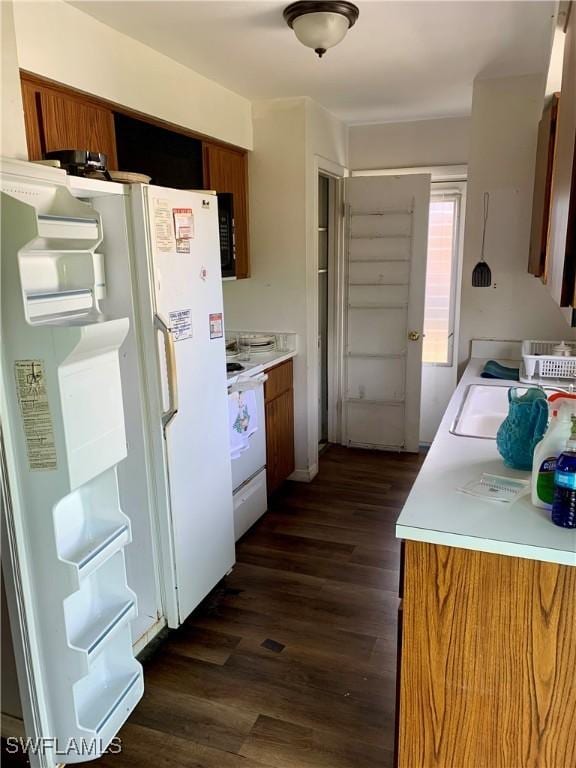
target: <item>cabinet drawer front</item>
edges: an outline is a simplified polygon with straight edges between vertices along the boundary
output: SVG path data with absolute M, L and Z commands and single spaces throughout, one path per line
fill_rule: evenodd
M 272 368 L 267 371 L 268 379 L 265 385 L 265 401 L 269 402 L 288 390 L 292 389 L 293 385 L 293 364 L 291 359 Z

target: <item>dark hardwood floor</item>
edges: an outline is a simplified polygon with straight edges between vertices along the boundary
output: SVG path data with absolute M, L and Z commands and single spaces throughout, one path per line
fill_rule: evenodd
M 105 756 L 98 765 L 112 768 L 391 768 L 393 760 L 399 549 L 393 526 L 423 460 L 420 456 L 353 450 L 332 446 L 322 456 L 319 476 L 310 484 L 288 483 L 273 499 L 269 513 L 239 542 L 235 569 L 177 632 L 173 632 L 145 665 L 145 696 L 119 735 L 123 745 L 122 754 Z

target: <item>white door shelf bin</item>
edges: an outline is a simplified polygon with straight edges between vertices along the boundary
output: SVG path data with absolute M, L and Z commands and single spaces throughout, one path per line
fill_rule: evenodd
M 39 643 L 37 663 L 42 670 L 42 693 L 52 738 L 62 745 L 74 739 L 87 746 L 84 752 L 48 755 L 53 762 L 78 763 L 101 755 L 143 693 L 142 668 L 133 657 L 130 624 L 137 611 L 135 594 L 128 588 L 123 548 L 131 539 L 130 519 L 120 509 L 116 466 L 127 455 L 119 359 L 119 351 L 128 331 L 128 319 L 107 320 L 99 310 L 97 295 L 102 289 L 101 254 L 94 253 L 102 238 L 100 216 L 92 207 L 73 198 L 65 187 L 45 180 L 27 184 L 2 175 L 2 301 L 5 366 L 4 380 L 21 494 L 22 557 L 29 565 L 31 610 Z
M 98 283 L 102 280 L 99 269 L 100 255 L 95 252 L 102 239 L 100 216 L 95 210 L 69 195 L 57 193 L 43 201 L 48 211 L 40 212 L 34 206 L 23 203 L 16 207 L 14 225 L 18 227 L 20 239 L 18 253 L 21 287 L 25 302 L 25 311 L 28 321 L 41 323 L 55 318 L 64 320 L 71 315 L 93 316 L 98 314 Z M 67 206 L 73 210 L 69 214 L 63 214 L 62 209 Z
M 134 695 L 142 692 L 142 677 L 141 666 L 132 655 L 130 628 L 126 627 L 116 635 L 94 661 L 90 673 L 74 685 L 74 698 L 79 728 L 101 738 L 110 730 L 114 734 L 126 718 L 126 709 L 130 704 L 130 712 L 133 705 L 132 700 Z
M 82 582 L 79 590 L 65 599 L 64 608 L 68 639 L 71 648 L 84 653 L 92 660 L 113 635 L 130 621 L 136 615 L 136 597 L 126 582 L 126 571 L 123 551 L 118 551 Z
M 91 218 L 85 217 L 78 217 L 49 214 L 39 214 L 37 220 L 37 236 L 44 239 L 61 241 L 65 243 L 80 241 L 89 243 L 100 240 L 100 231 L 98 215 L 94 210 L 94 214 Z
M 73 568 L 78 582 L 86 577 L 131 540 L 129 519 L 120 510 L 116 474 L 112 468 L 98 476 L 91 482 L 77 489 L 56 504 L 53 515 L 56 550 L 59 560 Z

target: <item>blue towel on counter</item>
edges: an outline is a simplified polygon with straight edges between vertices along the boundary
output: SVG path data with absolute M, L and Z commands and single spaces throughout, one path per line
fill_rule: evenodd
M 496 361 L 490 359 L 485 365 L 481 374 L 481 378 L 510 380 L 519 381 L 519 368 L 515 368 L 504 366 Z

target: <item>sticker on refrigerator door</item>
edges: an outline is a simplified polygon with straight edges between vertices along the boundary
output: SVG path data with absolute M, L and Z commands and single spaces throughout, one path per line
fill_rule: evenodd
M 172 221 L 170 207 L 168 201 L 160 199 L 154 199 L 154 233 L 155 243 L 158 250 L 164 252 L 170 252 L 174 250 L 174 243 Z
M 190 241 L 195 238 L 194 225 L 194 218 L 192 208 L 174 208 L 172 212 L 173 214 L 174 230 L 176 242 L 176 249 L 177 253 L 191 253 L 191 248 Z
M 57 466 L 57 459 L 53 425 L 45 379 L 44 362 L 40 360 L 17 360 L 14 364 L 16 387 L 26 445 L 29 467 L 31 471 L 55 470 Z
M 214 313 L 209 315 L 210 339 L 218 339 L 223 337 L 223 313 Z
M 175 342 L 190 338 L 193 334 L 192 330 L 191 309 L 184 309 L 180 310 L 176 310 L 169 313 L 169 320 L 173 338 Z

